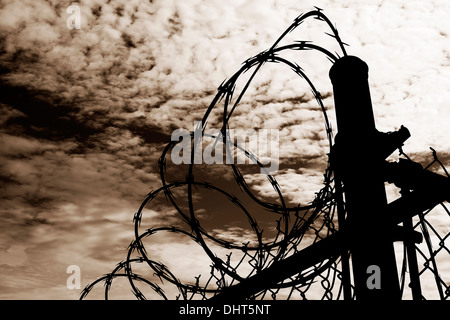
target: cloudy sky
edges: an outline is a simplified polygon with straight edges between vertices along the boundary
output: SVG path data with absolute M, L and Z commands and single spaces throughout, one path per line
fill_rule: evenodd
M 405 143 L 404 150 L 413 159 L 425 165 L 432 160 L 429 147 L 435 148 L 444 164 L 450 166 L 450 19 L 450 4 L 447 0 L 395 1 L 363 1 L 219 0 L 83 1 L 4 0 L 0 4 L 0 175 L 1 181 L 0 232 L 0 299 L 77 299 L 81 291 L 66 288 L 67 265 L 80 266 L 82 287 L 111 270 L 126 257 L 127 247 L 133 237 L 132 218 L 147 193 L 160 187 L 157 161 L 172 132 L 180 127 L 192 131 L 194 120 L 200 120 L 216 93 L 219 85 L 234 74 L 245 60 L 268 48 L 299 14 L 320 7 L 336 26 L 350 54 L 360 57 L 369 64 L 369 80 L 377 128 L 382 131 L 393 131 L 404 125 L 411 131 L 411 138 Z M 269 65 L 255 81 L 230 121 L 232 128 L 279 129 L 280 169 L 276 176 L 288 200 L 293 204 L 309 202 L 320 186 L 328 149 L 322 114 L 307 86 L 284 66 Z M 322 95 L 334 129 L 334 113 L 332 89 L 328 76 L 331 63 L 320 54 L 298 51 L 288 56 L 301 65 Z M 168 234 L 155 241 L 156 249 L 166 264 L 178 265 L 184 261 L 194 268 L 196 262 L 191 259 L 197 249 Z M 330 31 L 323 22 L 311 19 L 286 38 L 285 44 L 298 40 L 310 40 L 339 53 L 337 44 L 323 33 Z M 227 236 L 245 237 L 245 229 L 232 224 L 234 218 L 210 217 L 208 227 Z M 176 223 L 176 212 L 166 209 L 146 211 L 149 227 Z M 249 183 L 260 196 L 270 198 L 271 188 L 261 176 L 248 174 Z M 72 2 L 80 7 L 81 29 L 68 29 L 67 20 L 71 14 L 66 11 Z M 218 167 L 210 172 L 217 184 L 226 185 L 232 178 L 226 168 Z M 220 108 L 211 115 L 211 127 L 218 123 Z M 173 175 L 186 174 L 181 169 L 171 168 Z M 449 223 L 439 220 L 447 233 Z M 189 257 L 180 260 L 180 252 Z

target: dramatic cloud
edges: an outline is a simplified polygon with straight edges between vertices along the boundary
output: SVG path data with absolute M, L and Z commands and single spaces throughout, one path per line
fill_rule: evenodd
M 385 1 L 303 1 L 299 4 L 289 0 L 239 1 L 166 0 L 62 1 L 5 0 L 0 5 L 0 176 L 1 181 L 0 234 L 0 299 L 77 298 L 80 293 L 66 288 L 67 266 L 73 264 L 81 266 L 83 286 L 113 269 L 117 262 L 125 259 L 127 247 L 133 237 L 132 217 L 147 193 L 160 187 L 158 160 L 174 129 L 181 128 L 193 131 L 194 120 L 200 120 L 214 97 L 220 84 L 234 74 L 245 60 L 268 48 L 299 14 L 320 6 L 337 27 L 349 53 L 368 62 L 372 97 L 377 126 L 381 131 L 392 131 L 404 124 L 413 134 L 403 148 L 413 159 L 425 164 L 432 160 L 428 147 L 435 148 L 445 165 L 449 166 L 450 104 L 450 52 L 448 48 L 450 3 L 446 0 L 423 2 Z M 309 202 L 322 185 L 329 147 L 322 112 L 305 81 L 281 64 L 267 63 L 261 69 L 230 120 L 231 129 L 279 129 L 279 170 L 276 177 L 287 200 L 293 205 Z M 197 195 L 200 217 L 207 229 L 226 238 L 244 239 L 251 236 L 245 226 L 236 222 L 239 214 L 226 216 L 227 200 L 212 194 L 210 198 Z M 187 267 L 177 270 L 181 277 L 195 277 L 194 272 L 182 273 L 191 267 L 199 272 L 208 272 L 208 261 L 195 246 L 173 236 L 160 237 L 154 245 L 159 259 L 176 268 L 184 261 Z M 336 130 L 331 83 L 327 74 L 331 64 L 321 53 L 293 51 L 282 55 L 299 64 L 321 93 L 332 127 Z M 324 22 L 312 19 L 286 37 L 285 44 L 298 40 L 312 40 L 333 52 L 341 52 L 336 42 L 324 33 L 330 31 Z M 197 176 L 214 183 L 232 193 L 238 193 L 230 168 L 224 166 L 195 168 Z M 176 223 L 177 213 L 159 198 L 145 212 L 145 228 Z M 252 165 L 242 168 L 246 180 L 259 197 L 268 200 L 277 199 L 272 186 Z M 72 3 L 80 8 L 80 29 L 68 29 L 67 20 L 72 14 L 66 10 Z M 209 128 L 220 128 L 223 100 L 213 111 L 208 122 Z M 174 167 L 168 163 L 168 174 L 172 180 L 186 178 L 186 166 Z M 250 75 L 248 71 L 236 85 L 235 102 Z M 186 189 L 172 190 L 183 206 Z M 222 211 L 206 210 L 216 203 L 223 204 Z M 444 216 L 434 221 L 445 231 Z M 389 196 L 399 196 L 393 190 Z

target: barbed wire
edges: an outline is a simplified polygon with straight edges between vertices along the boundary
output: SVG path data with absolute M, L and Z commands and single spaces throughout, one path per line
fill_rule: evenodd
M 423 212 L 419 212 L 418 216 L 414 218 L 414 222 L 412 229 L 422 234 L 424 240 L 422 244 L 416 244 L 415 249 L 418 254 L 417 259 L 421 265 L 418 271 L 420 282 L 428 285 L 434 281 L 435 289 L 439 296 L 434 295 L 430 296 L 428 291 L 428 296 L 422 292 L 421 299 L 446 300 L 450 298 L 450 269 L 448 266 L 444 276 L 439 270 L 439 264 L 436 258 L 440 256 L 440 260 L 446 262 L 450 261 L 450 251 L 449 247 L 446 243 L 450 238 L 450 232 L 445 232 L 445 230 L 439 230 L 428 220 L 436 218 L 438 209 L 434 207 Z M 437 151 L 431 148 L 433 160 L 423 168 L 428 171 L 433 165 L 437 164 L 444 173 L 447 178 L 450 178 L 448 171 L 437 155 Z M 403 266 L 401 275 L 402 283 L 406 282 L 407 264 L 407 254 L 404 252 Z M 439 203 L 436 207 L 441 208 L 444 218 L 450 219 L 450 211 L 445 203 Z M 410 158 L 400 147 L 400 154 L 410 161 Z M 413 285 L 410 281 L 409 288 Z M 444 262 L 443 267 L 447 266 Z
M 109 299 L 114 280 L 121 278 L 126 278 L 135 297 L 140 300 L 148 298 L 138 286 L 144 284 L 160 299 L 204 300 L 216 296 L 225 288 L 245 280 L 280 261 L 299 252 L 305 247 L 326 238 L 339 230 L 339 221 L 345 214 L 345 204 L 341 196 L 341 183 L 335 180 L 329 159 L 323 177 L 323 186 L 316 194 L 312 202 L 306 205 L 288 206 L 280 186 L 256 155 L 232 140 L 227 133 L 230 119 L 256 75 L 265 63 L 276 63 L 288 66 L 293 72 L 307 83 L 323 114 L 326 133 L 330 149 L 333 144 L 332 130 L 321 95 L 299 65 L 280 56 L 281 52 L 289 50 L 314 50 L 323 54 L 333 63 L 340 57 L 309 41 L 298 41 L 288 45 L 278 46 L 282 39 L 310 17 L 325 22 L 331 30 L 331 35 L 341 47 L 342 54 L 346 57 L 345 44 L 340 38 L 337 30 L 321 10 L 321 8 L 298 16 L 268 50 L 246 60 L 233 76 L 218 87 L 218 92 L 207 109 L 200 125 L 191 133 L 192 149 L 190 162 L 185 180 L 167 182 L 167 155 L 179 143 L 171 140 L 164 149 L 158 163 L 162 187 L 148 194 L 133 218 L 134 226 L 134 238 L 129 247 L 126 259 L 118 264 L 114 270 L 91 283 L 82 291 L 80 299 L 86 299 L 93 288 L 104 283 L 104 299 Z M 266 201 L 256 196 L 236 164 L 230 164 L 234 178 L 241 191 L 257 205 L 276 217 L 276 231 L 272 240 L 266 240 L 258 221 L 236 196 L 210 183 L 196 180 L 194 174 L 194 157 L 200 145 L 198 139 L 206 136 L 215 140 L 215 144 L 222 144 L 227 148 L 231 147 L 244 153 L 247 158 L 264 172 L 277 197 L 277 201 Z M 253 299 L 343 299 L 344 286 L 354 294 L 346 265 L 349 261 L 342 255 L 333 256 L 248 298 Z M 148 252 L 143 240 L 165 231 L 185 237 L 200 247 L 210 262 L 209 276 L 200 275 L 183 282 L 166 266 L 157 260 L 158 252 Z M 196 208 L 194 190 L 206 190 L 217 193 L 226 198 L 249 224 L 253 237 L 244 243 L 234 243 L 207 231 L 199 221 L 199 214 Z M 421 274 L 429 271 L 435 275 L 441 298 L 449 297 L 449 286 L 439 276 L 435 259 L 437 253 L 450 252 L 444 243 L 450 234 L 440 237 L 426 220 L 426 211 L 414 228 L 421 228 L 426 240 L 432 238 L 426 235 L 429 229 L 439 240 L 439 249 L 434 251 L 429 243 L 426 254 L 422 249 L 416 248 L 425 261 Z M 145 207 L 151 207 L 157 197 L 165 197 L 183 222 L 183 228 L 178 226 L 166 226 L 141 230 Z M 206 125 L 213 110 L 222 101 L 223 105 L 222 126 L 219 135 L 206 134 Z M 243 88 L 233 103 L 231 103 L 239 76 L 253 70 Z M 139 275 L 133 270 L 137 264 L 146 266 L 152 271 L 150 276 Z M 186 203 L 181 204 L 173 193 L 178 190 L 186 190 Z M 225 259 L 218 256 L 216 248 L 226 250 Z M 435 162 L 440 162 L 435 155 Z

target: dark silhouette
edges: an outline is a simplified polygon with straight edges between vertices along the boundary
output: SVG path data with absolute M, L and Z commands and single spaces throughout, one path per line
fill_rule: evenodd
M 100 282 L 105 282 L 105 299 L 108 299 L 113 280 L 118 277 L 127 277 L 137 299 L 146 299 L 135 283 L 145 283 L 163 299 L 169 299 L 159 285 L 133 272 L 132 267 L 135 263 L 146 263 L 159 279 L 174 286 L 179 292 L 177 299 L 211 299 L 215 300 L 262 299 L 269 295 L 275 298 L 283 290 L 287 290 L 286 300 L 296 296 L 307 299 L 308 290 L 317 282 L 322 286 L 321 299 L 395 300 L 402 299 L 407 265 L 409 270 L 411 291 L 414 299 L 424 299 L 419 279 L 424 271 L 432 271 L 440 298 L 445 299 L 450 296 L 449 287 L 440 277 L 435 257 L 440 251 L 450 254 L 444 242 L 450 233 L 443 237 L 427 222 L 426 217 L 432 208 L 450 198 L 450 175 L 444 176 L 433 173 L 410 159 L 403 153 L 402 146 L 411 134 L 402 126 L 397 132 L 383 133 L 376 129 L 368 81 L 368 65 L 358 58 L 348 55 L 336 29 L 320 8 L 297 17 L 294 21 L 269 49 L 247 60 L 231 78 L 220 85 L 217 94 L 206 111 L 198 130 L 204 133 L 208 117 L 220 101 L 224 102 L 221 134 L 215 137 L 217 142 L 229 146 L 226 131 L 230 119 L 254 77 L 265 63 L 280 63 L 288 66 L 309 85 L 324 115 L 325 128 L 330 147 L 329 160 L 324 176 L 324 185 L 310 205 L 288 207 L 276 179 L 267 172 L 267 177 L 279 196 L 279 202 L 267 202 L 258 198 L 247 185 L 243 175 L 235 164 L 231 164 L 235 179 L 242 191 L 259 206 L 279 216 L 275 241 L 265 243 L 258 222 L 235 196 L 209 183 L 197 181 L 194 176 L 194 157 L 198 142 L 193 131 L 193 149 L 186 180 L 168 183 L 165 177 L 166 155 L 178 142 L 169 141 L 160 158 L 159 163 L 162 186 L 148 195 L 134 217 L 135 238 L 130 245 L 126 260 L 118 264 L 114 270 L 88 286 L 82 292 L 81 299 L 86 298 L 92 288 Z M 211 273 L 205 282 L 200 284 L 200 276 L 190 283 L 181 282 L 163 263 L 152 260 L 143 243 L 144 239 L 162 231 L 180 234 L 199 244 L 211 261 Z M 247 219 L 257 239 L 257 245 L 236 244 L 210 234 L 201 226 L 195 207 L 194 190 L 213 190 L 228 199 Z M 280 56 L 279 53 L 286 50 L 316 50 L 326 55 L 333 64 L 329 75 L 333 86 L 338 133 L 334 142 L 331 128 L 321 95 L 299 65 Z M 328 25 L 342 52 L 342 57 L 308 41 L 298 41 L 289 45 L 279 46 L 281 40 L 310 17 L 324 22 Z M 187 229 L 169 226 L 139 231 L 143 210 L 159 195 L 164 195 L 179 214 Z M 231 252 L 227 260 L 219 259 L 207 244 L 211 242 L 227 249 L 240 251 L 243 257 L 237 263 L 230 260 Z M 393 241 L 403 241 L 406 253 L 399 279 Z M 402 197 L 388 204 L 384 182 L 394 183 L 401 191 Z M 244 88 L 231 104 L 238 77 L 253 69 Z M 187 208 L 181 206 L 173 194 L 178 187 L 187 189 Z M 380 272 L 379 283 L 367 284 L 370 277 L 369 269 Z M 396 162 L 385 161 L 396 149 L 405 157 Z M 244 150 L 246 156 L 264 170 L 264 166 L 252 152 Z M 244 277 L 239 269 L 244 263 L 254 269 Z M 439 239 L 439 249 L 432 249 L 430 232 Z M 416 245 L 425 239 L 429 253 L 421 252 Z M 314 239 L 307 247 L 300 246 L 307 237 Z M 445 170 L 433 149 L 434 161 Z M 423 267 L 418 264 L 418 253 L 425 261 Z M 243 150 L 241 146 L 233 142 L 235 148 Z M 419 223 L 413 223 L 413 217 L 418 217 Z

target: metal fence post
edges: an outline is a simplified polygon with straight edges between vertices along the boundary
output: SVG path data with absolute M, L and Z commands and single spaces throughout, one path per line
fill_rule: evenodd
M 353 270 L 356 300 L 393 300 L 401 298 L 392 235 L 392 225 L 386 211 L 387 203 L 383 172 L 383 164 L 385 156 L 381 153 L 382 147 L 380 143 L 380 132 L 376 129 L 373 112 L 368 81 L 368 67 L 365 62 L 355 56 L 346 56 L 336 61 L 330 70 L 330 76 L 333 86 L 338 132 L 332 154 L 332 159 L 335 170 L 342 179 L 346 213 L 345 232 L 349 241 Z M 370 284 L 371 277 L 380 282 Z M 379 274 L 371 274 L 371 270 L 379 270 Z

